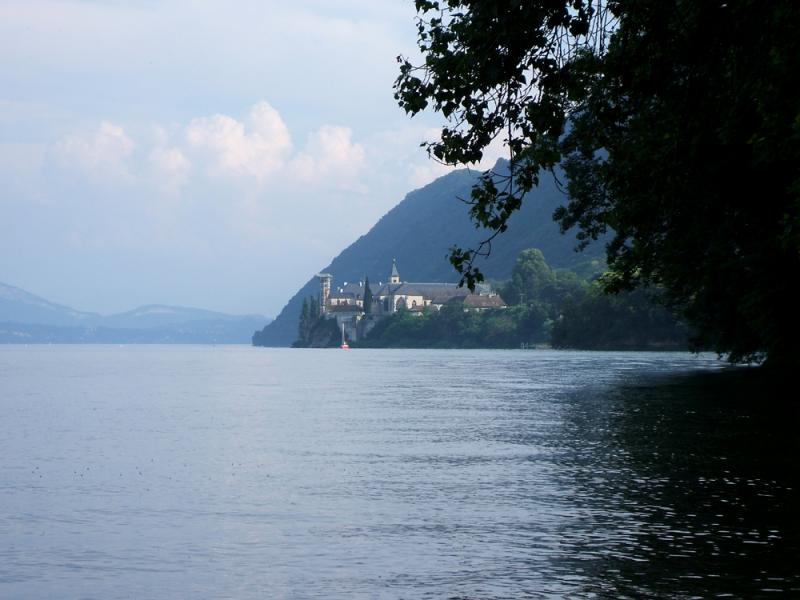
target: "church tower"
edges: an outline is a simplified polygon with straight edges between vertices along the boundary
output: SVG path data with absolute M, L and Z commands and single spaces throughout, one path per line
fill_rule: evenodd
M 328 273 L 321 273 L 316 276 L 320 282 L 320 291 L 319 295 L 320 313 L 322 315 L 326 314 L 326 308 L 330 295 L 331 284 L 332 276 Z
M 396 259 L 393 259 L 391 272 L 389 278 L 389 284 L 397 284 L 401 283 L 398 268 L 397 270 Z

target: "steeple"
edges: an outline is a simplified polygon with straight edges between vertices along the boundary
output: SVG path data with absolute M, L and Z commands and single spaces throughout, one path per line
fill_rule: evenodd
M 391 272 L 389 278 L 389 284 L 398 284 L 401 282 L 399 272 L 396 263 L 396 259 L 393 259 Z

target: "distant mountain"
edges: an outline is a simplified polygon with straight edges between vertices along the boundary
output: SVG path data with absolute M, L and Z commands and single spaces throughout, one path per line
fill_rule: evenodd
M 470 247 L 480 240 L 484 231 L 476 230 L 468 216 L 468 207 L 459 199 L 467 199 L 480 173 L 466 169 L 452 172 L 407 195 L 404 200 L 382 217 L 374 227 L 339 254 L 332 262 L 321 270 L 333 274 L 334 285 L 361 280 L 366 274 L 373 283 L 387 280 L 392 259 L 396 258 L 402 280 L 421 282 L 455 282 L 459 278 L 447 259 L 450 246 Z M 576 240 L 570 232 L 562 236 L 552 217 L 553 211 L 567 200 L 552 178 L 543 177 L 541 185 L 526 196 L 521 209 L 511 218 L 508 230 L 494 241 L 490 257 L 477 263 L 486 277 L 499 280 L 509 278 L 518 252 L 530 247 L 540 248 L 551 267 L 580 269 L 580 265 L 602 257 L 605 249 L 601 243 L 594 244 L 581 253 L 575 252 Z M 292 297 L 275 320 L 253 336 L 253 344 L 267 346 L 286 346 L 296 339 L 299 314 L 305 297 L 318 294 L 318 283 L 313 277 Z M 501 160 L 495 167 L 496 172 L 507 168 L 507 163 Z
M 245 315 L 237 316 L 195 308 L 158 305 L 148 305 L 123 313 L 108 316 L 78 311 L 68 307 L 53 303 L 15 287 L 0 283 L 0 343 L 249 343 L 253 329 L 262 328 L 270 319 L 260 315 Z
M 166 327 L 193 322 L 233 322 L 245 319 L 250 320 L 259 320 L 263 321 L 267 318 L 260 315 L 247 315 L 237 316 L 195 308 L 161 305 L 146 305 L 127 312 L 111 315 L 103 318 L 103 325 L 110 327 L 123 328 L 143 328 Z
M 15 287 L 0 282 L 0 321 L 62 326 L 94 325 L 102 317 L 97 314 L 77 311 L 68 307 L 53 303 Z

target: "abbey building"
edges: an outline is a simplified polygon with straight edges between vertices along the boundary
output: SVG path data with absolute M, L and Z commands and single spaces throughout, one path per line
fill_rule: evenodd
M 327 318 L 335 318 L 339 327 L 343 326 L 349 339 L 356 340 L 365 335 L 380 318 L 404 309 L 420 315 L 424 310 L 438 310 L 447 305 L 457 305 L 466 310 L 477 310 L 506 307 L 505 301 L 486 284 L 478 284 L 474 293 L 463 287 L 450 283 L 415 283 L 402 281 L 396 262 L 393 260 L 387 283 L 369 284 L 369 291 L 364 282 L 345 282 L 340 287 L 332 288 L 332 275 L 327 273 L 317 274 L 320 284 L 319 301 L 320 314 Z

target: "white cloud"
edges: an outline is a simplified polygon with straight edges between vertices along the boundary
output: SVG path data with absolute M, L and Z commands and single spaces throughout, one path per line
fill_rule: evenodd
M 308 182 L 326 179 L 347 187 L 355 184 L 357 176 L 364 164 L 366 156 L 362 145 L 352 141 L 352 130 L 346 127 L 325 125 L 310 135 L 305 150 L 297 155 L 293 161 L 291 167 L 292 175 L 301 180 Z
M 232 211 L 231 216 L 246 222 L 251 230 L 257 222 L 271 226 L 282 220 L 298 225 L 310 218 L 334 219 L 344 210 L 356 210 L 360 218 L 347 220 L 354 231 L 364 233 L 371 223 L 403 198 L 404 193 L 426 184 L 456 168 L 431 161 L 418 143 L 438 137 L 439 130 L 425 126 L 383 131 L 359 140 L 351 128 L 327 123 L 309 132 L 301 149 L 294 146 L 289 127 L 281 114 L 269 102 L 261 101 L 252 106 L 243 117 L 220 113 L 192 118 L 183 123 L 158 123 L 135 129 L 135 136 L 119 125 L 103 121 L 97 129 L 64 138 L 50 147 L 60 166 L 88 176 L 88 183 L 127 185 L 137 180 L 137 202 L 147 204 L 159 214 L 178 209 L 160 205 L 159 196 L 172 201 L 180 198 L 186 209 L 208 201 Z M 477 170 L 488 169 L 505 150 L 502 140 L 493 141 L 479 165 L 470 165 Z
M 139 143 L 135 143 L 122 126 L 103 121 L 96 130 L 66 136 L 51 146 L 50 150 L 62 168 L 74 170 L 106 182 L 115 179 L 125 182 L 135 175 L 144 175 L 161 189 L 173 195 L 188 184 L 200 184 L 205 179 L 219 180 L 218 184 L 235 183 L 257 193 L 268 182 L 297 182 L 310 185 L 364 191 L 364 184 L 358 181 L 367 158 L 363 145 L 355 141 L 351 128 L 335 125 L 324 125 L 310 133 L 303 150 L 295 150 L 289 129 L 279 112 L 265 100 L 254 105 L 243 120 L 223 113 L 194 118 L 185 126 L 173 124 L 151 126 L 149 131 L 138 135 Z M 134 149 L 142 150 L 134 155 Z
M 84 135 L 76 134 L 67 136 L 53 146 L 53 152 L 58 162 L 65 167 L 78 169 L 86 173 L 90 177 L 104 180 L 113 178 L 122 179 L 127 179 L 131 178 L 127 163 L 133 152 L 136 144 L 126 133 L 123 127 L 107 122 L 102 122 L 96 131 Z
M 211 157 L 215 174 L 225 174 L 235 176 L 247 176 L 262 180 L 282 168 L 292 148 L 289 130 L 278 112 L 266 102 L 261 102 L 252 107 L 247 123 L 222 114 L 193 119 L 186 130 L 186 139 L 190 147 L 206 153 Z
M 167 194 L 171 196 L 176 196 L 179 192 L 181 187 L 186 183 L 191 166 L 190 161 L 180 149 L 175 147 L 167 148 L 159 146 L 153 149 L 149 155 L 149 161 L 154 171 L 160 188 Z
M 187 0 L 0 0 L 0 145 L 0 211 L 0 254 L 15 255 L 14 271 L 47 282 L 46 264 L 57 275 L 83 269 L 86 283 L 101 279 L 122 310 L 150 293 L 149 302 L 187 297 L 200 304 L 225 292 L 239 303 L 254 302 L 249 310 L 278 310 L 295 286 L 404 197 L 413 168 L 427 161 L 415 131 L 435 121 L 424 114 L 409 122 L 392 97 L 398 54 L 417 56 L 413 3 L 394 0 L 299 0 L 289 3 L 272 0 L 236 0 L 227 3 Z M 97 286 L 74 284 L 74 295 L 101 307 Z M 32 144 L 23 158 L 18 144 Z M 270 101 L 250 108 L 261 97 Z M 388 131 L 380 143 L 371 142 Z
M 214 253 L 224 252 L 232 263 L 264 261 L 256 266 L 287 279 L 281 284 L 290 287 L 305 276 L 305 264 L 322 264 L 349 242 L 368 231 L 378 218 L 399 202 L 412 187 L 423 185 L 449 170 L 429 160 L 418 142 L 433 137 L 424 124 L 406 130 L 388 127 L 376 134 L 326 122 L 293 124 L 299 133 L 294 137 L 284 116 L 265 100 L 240 114 L 222 112 L 185 118 L 177 121 L 101 123 L 47 145 L 47 154 L 61 169 L 52 175 L 44 164 L 42 178 L 54 177 L 49 184 L 36 187 L 36 169 L 31 171 L 29 184 L 16 186 L 29 201 L 16 203 L 14 209 L 29 222 L 35 222 L 34 193 L 45 198 L 59 225 L 54 232 L 43 228 L 39 236 L 53 246 L 61 244 L 66 254 L 114 256 L 136 268 L 138 252 L 154 256 L 172 256 L 191 265 L 219 262 Z M 281 303 L 290 289 L 274 293 Z M 299 274 L 284 264 L 289 255 Z M 305 140 L 295 146 L 293 139 Z

